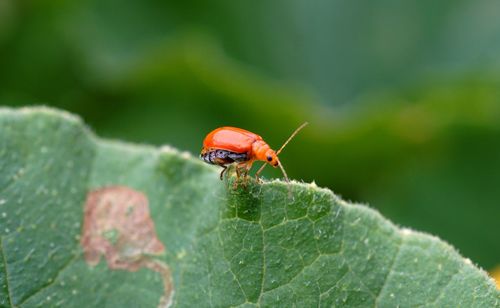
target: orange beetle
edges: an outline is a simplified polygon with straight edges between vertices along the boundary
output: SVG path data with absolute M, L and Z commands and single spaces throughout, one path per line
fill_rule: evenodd
M 236 171 L 238 179 L 242 175 L 246 178 L 255 160 L 263 161 L 275 167 L 280 167 L 287 182 L 289 181 L 286 173 L 278 158 L 278 155 L 292 138 L 308 123 L 306 122 L 296 129 L 293 133 L 278 151 L 272 150 L 262 137 L 246 130 L 234 127 L 224 127 L 218 128 L 209 133 L 204 139 L 200 157 L 207 163 L 221 166 L 223 169 L 220 174 L 221 181 L 223 176 L 229 165 L 236 164 Z M 260 173 L 266 165 L 265 163 L 255 174 L 257 179 Z

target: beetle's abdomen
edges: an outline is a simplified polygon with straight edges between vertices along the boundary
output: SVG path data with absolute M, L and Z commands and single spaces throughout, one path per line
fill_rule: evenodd
M 222 150 L 218 149 L 219 150 L 211 150 L 205 151 L 200 154 L 201 159 L 202 159 L 207 163 L 217 165 L 227 165 L 233 163 L 243 162 L 248 160 L 248 156 L 247 153 L 238 153 L 226 150 Z

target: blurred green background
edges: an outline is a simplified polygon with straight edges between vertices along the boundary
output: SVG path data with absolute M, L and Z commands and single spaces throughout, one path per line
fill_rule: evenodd
M 398 224 L 435 234 L 457 247 L 462 254 L 488 270 L 500 262 L 500 20 L 500 2 L 495 0 L 401 1 L 211 1 L 134 1 L 128 0 L 38 1 L 0 0 L 0 105 L 14 106 L 46 104 L 78 113 L 101 136 L 142 143 L 169 144 L 197 155 L 205 134 L 221 125 L 239 126 L 260 134 L 276 149 L 301 122 L 311 123 L 283 152 L 282 161 L 291 177 L 328 187 L 347 199 L 370 204 Z M 268 167 L 267 176 L 278 177 L 281 173 Z

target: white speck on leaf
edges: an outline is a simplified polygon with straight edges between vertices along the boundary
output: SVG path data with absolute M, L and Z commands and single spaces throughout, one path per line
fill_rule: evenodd
M 186 251 L 183 249 L 179 251 L 176 255 L 177 259 L 181 259 L 185 257 L 186 255 Z
M 412 234 L 414 232 L 410 229 L 404 228 L 401 230 L 401 234 L 404 236 L 408 236 Z

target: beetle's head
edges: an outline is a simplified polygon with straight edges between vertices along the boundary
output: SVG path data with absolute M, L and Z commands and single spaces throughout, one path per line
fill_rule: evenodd
M 289 180 L 285 170 L 283 166 L 280 162 L 277 156 L 294 136 L 304 127 L 309 123 L 305 122 L 295 130 L 292 134 L 281 147 L 277 152 L 274 151 L 270 149 L 265 152 L 266 156 L 267 163 L 271 165 L 276 168 L 276 166 L 280 168 L 284 176 L 285 180 L 289 183 Z M 263 164 L 256 174 L 257 175 L 263 170 L 266 165 L 267 164 Z M 291 190 L 289 186 L 289 196 L 291 196 Z M 260 157 L 259 155 L 259 161 L 261 158 Z
M 266 159 L 267 163 L 275 168 L 277 168 L 278 167 L 280 163 L 277 155 L 276 154 L 274 150 L 269 149 L 266 153 Z
M 285 178 L 286 182 L 289 182 L 289 180 L 284 168 L 280 162 L 278 157 L 275 151 L 270 149 L 267 151 L 266 152 L 266 159 L 268 164 L 269 164 L 275 168 L 279 167 L 281 170 Z M 265 166 L 265 165 L 266 164 L 262 165 Z

